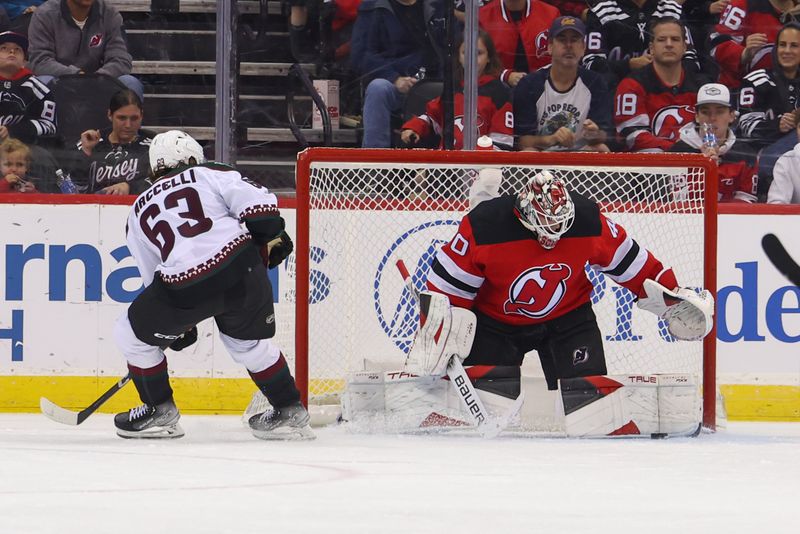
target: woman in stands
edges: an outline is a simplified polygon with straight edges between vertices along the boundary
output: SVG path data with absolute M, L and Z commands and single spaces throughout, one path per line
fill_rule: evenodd
M 112 96 L 107 113 L 112 127 L 102 130 L 87 130 L 82 133 L 78 147 L 81 163 L 72 175 L 74 180 L 86 188 L 86 192 L 91 193 L 118 195 L 139 194 L 149 187 L 149 183 L 145 181 L 149 174 L 150 165 L 148 153 L 151 139 L 155 136 L 155 132 L 141 128 L 143 113 L 142 103 L 137 94 L 129 89 L 119 91 Z
M 481 30 L 478 35 L 477 50 L 477 68 L 478 74 L 477 125 L 480 136 L 486 135 L 491 137 L 496 148 L 509 149 L 513 146 L 513 113 L 509 88 L 499 78 L 502 66 L 491 37 L 485 32 Z M 440 135 L 442 130 L 443 114 L 441 98 L 437 97 L 427 104 L 425 114 L 412 118 L 403 125 L 400 139 L 407 145 L 412 146 L 430 135 Z M 458 82 L 458 89 L 454 97 L 455 126 L 454 131 L 454 148 L 460 151 L 463 147 L 463 121 L 464 100 L 463 89 L 465 46 L 463 42 L 460 47 L 459 64 L 454 73 Z

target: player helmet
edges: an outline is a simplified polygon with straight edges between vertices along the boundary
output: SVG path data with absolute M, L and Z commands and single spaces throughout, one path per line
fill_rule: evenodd
M 205 163 L 203 150 L 199 143 L 186 133 L 178 130 L 171 130 L 157 135 L 152 139 L 149 150 L 149 157 L 152 173 L 157 176 L 180 165 L 188 165 L 192 163 L 191 159 L 195 159 L 194 163 Z
M 514 210 L 521 223 L 535 234 L 542 248 L 553 249 L 561 236 L 568 231 L 574 220 L 575 208 L 563 182 L 555 177 L 548 171 L 541 171 L 531 178 L 517 197 Z

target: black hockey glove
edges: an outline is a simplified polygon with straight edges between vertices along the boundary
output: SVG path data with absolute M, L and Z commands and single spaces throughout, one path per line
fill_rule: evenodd
M 169 348 L 175 351 L 179 351 L 194 344 L 197 340 L 198 336 L 198 331 L 196 325 L 189 330 L 185 332 L 169 345 Z
M 262 247 L 260 252 L 264 265 L 271 269 L 281 264 L 293 251 L 293 242 L 286 232 L 282 231 L 278 236 Z

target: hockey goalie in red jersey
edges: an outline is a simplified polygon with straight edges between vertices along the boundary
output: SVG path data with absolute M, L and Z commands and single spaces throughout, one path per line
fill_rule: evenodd
M 469 353 L 463 355 L 465 365 L 521 365 L 525 352 L 537 350 L 549 389 L 557 389 L 557 379 L 606 374 L 602 337 L 590 301 L 592 286 L 585 272 L 586 264 L 637 294 L 639 307 L 652 311 L 666 320 L 671 334 L 678 339 L 701 339 L 711 330 L 713 301 L 710 295 L 679 287 L 674 272 L 627 234 L 623 227 L 601 213 L 598 205 L 587 197 L 568 191 L 563 182 L 545 170 L 533 177 L 518 195 L 501 196 L 481 203 L 464 217 L 455 236 L 439 250 L 432 264 L 427 283 L 430 291 L 445 295 L 453 306 L 472 310 L 477 318 L 475 338 Z

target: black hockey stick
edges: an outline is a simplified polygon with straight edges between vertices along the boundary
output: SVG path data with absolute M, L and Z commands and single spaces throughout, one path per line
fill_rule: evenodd
M 100 407 L 126 385 L 131 379 L 129 374 L 123 377 L 89 406 L 79 412 L 75 412 L 61 407 L 44 397 L 40 397 L 40 411 L 47 417 L 52 420 L 63 424 L 75 426 L 80 424 L 96 411 Z
M 800 287 L 800 266 L 793 260 L 776 235 L 770 233 L 763 236 L 762 241 L 762 248 L 769 259 L 778 270 L 791 282 L 796 286 Z

